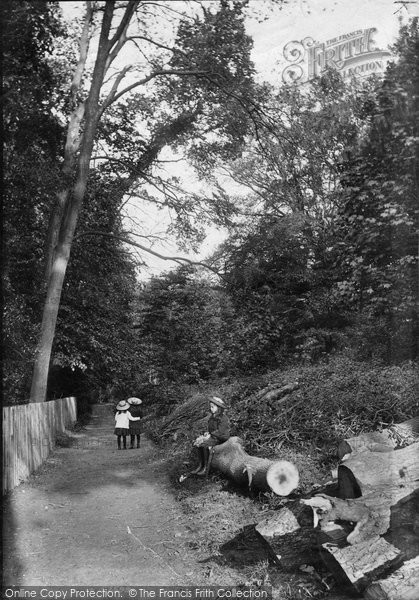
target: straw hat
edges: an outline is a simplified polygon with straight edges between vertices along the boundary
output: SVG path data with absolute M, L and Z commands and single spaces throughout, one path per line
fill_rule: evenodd
M 124 400 L 122 401 L 121 401 L 117 404 L 116 409 L 120 411 L 128 410 L 130 407 L 130 405 Z
M 214 396 L 210 398 L 210 403 L 214 404 L 221 408 L 226 409 L 227 407 L 226 403 L 220 398 L 215 396 Z
M 139 398 L 133 397 L 129 397 L 127 401 L 130 405 L 138 405 L 142 404 L 142 400 Z

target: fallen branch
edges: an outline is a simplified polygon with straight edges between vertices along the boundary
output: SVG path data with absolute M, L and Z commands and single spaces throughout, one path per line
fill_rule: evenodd
M 278 389 L 277 386 L 269 386 L 265 388 L 257 395 L 257 399 L 262 399 L 268 403 L 271 404 L 282 398 L 285 400 L 284 396 L 285 397 L 291 393 L 299 388 L 299 385 L 296 381 L 295 383 L 289 384 Z

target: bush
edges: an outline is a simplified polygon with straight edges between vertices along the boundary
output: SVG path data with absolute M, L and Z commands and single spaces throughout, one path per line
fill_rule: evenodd
M 411 363 L 395 366 L 384 366 L 372 363 L 361 363 L 340 355 L 327 364 L 290 369 L 276 375 L 271 373 L 269 377 L 285 384 L 298 380 L 299 388 L 280 404 L 261 402 L 255 406 L 248 394 L 234 402 L 235 421 L 240 434 L 245 435 L 250 445 L 273 451 L 284 444 L 294 448 L 313 446 L 318 449 L 325 460 L 335 457 L 337 445 L 343 438 L 357 435 L 364 431 L 376 430 L 407 419 L 418 413 L 419 405 L 419 377 L 416 364 Z
M 183 395 L 171 409 L 175 408 L 180 418 L 171 421 L 170 430 L 164 430 L 164 419 L 155 422 L 153 428 L 158 438 L 172 444 L 185 446 L 195 433 L 197 415 L 202 418 L 201 412 L 191 410 L 195 398 L 197 407 L 201 403 L 203 394 L 209 395 L 216 393 L 226 399 L 231 406 L 230 414 L 233 434 L 242 437 L 249 453 L 267 456 L 283 455 L 285 451 L 303 451 L 316 456 L 318 461 L 327 464 L 337 459 L 337 446 L 342 439 L 355 436 L 364 431 L 376 430 L 410 418 L 419 412 L 419 376 L 416 364 L 410 362 L 395 366 L 386 366 L 372 362 L 368 363 L 356 361 L 340 354 L 325 364 L 295 367 L 280 371 L 273 371 L 261 376 L 246 377 L 239 381 L 223 380 L 189 390 L 189 395 L 184 388 Z M 256 400 L 256 393 L 273 383 L 279 387 L 297 381 L 300 387 L 280 401 Z

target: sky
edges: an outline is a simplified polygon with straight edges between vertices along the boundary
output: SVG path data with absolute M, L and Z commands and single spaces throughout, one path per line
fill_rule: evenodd
M 373 27 L 377 29 L 374 35 L 375 48 L 387 49 L 394 41 L 398 31 L 400 17 L 405 21 L 409 15 L 419 14 L 419 0 L 414 0 L 405 5 L 393 0 L 289 0 L 279 8 L 277 0 L 250 0 L 252 5 L 263 19 L 250 18 L 247 22 L 247 31 L 253 37 L 254 47 L 252 56 L 258 75 L 258 79 L 280 84 L 282 80 L 282 72 L 287 63 L 283 56 L 284 47 L 288 42 L 309 37 L 320 43 L 353 31 Z M 225 232 L 209 227 L 207 237 L 198 254 L 186 254 L 176 249 L 174 242 L 167 238 L 153 248 L 157 251 L 165 255 L 172 253 L 200 261 L 208 256 L 225 237 Z M 141 274 L 143 279 L 171 269 L 176 265 L 152 257 L 147 259 L 150 267 Z M 149 231 L 161 232 L 169 217 L 158 211 L 147 216 Z M 192 173 L 183 162 L 171 169 L 186 177 L 186 185 L 198 188 L 201 184 L 194 179 Z M 82 2 L 61 2 L 65 16 L 70 19 L 83 10 Z
M 267 19 L 262 22 L 252 18 L 247 24 L 247 29 L 254 41 L 253 59 L 260 79 L 281 83 L 283 67 L 287 64 L 283 57 L 284 46 L 291 40 L 300 40 L 308 36 L 320 42 L 360 29 L 375 27 L 377 31 L 374 38 L 378 48 L 385 49 L 394 42 L 399 26 L 399 17 L 408 15 L 404 8 L 390 0 L 290 0 L 281 10 L 266 11 Z M 201 247 L 201 251 L 196 255 L 191 253 L 187 257 L 201 260 L 210 255 L 218 244 L 222 242 L 226 235 L 225 231 L 209 228 L 207 237 Z M 150 267 L 144 276 L 156 275 L 171 268 L 171 263 L 153 259 L 149 261 Z M 168 242 L 161 246 L 162 254 L 169 254 L 172 245 Z M 252 4 L 259 4 L 257 0 Z
M 253 36 L 254 42 L 254 51 L 253 58 L 259 71 L 269 80 L 276 79 L 280 81 L 284 60 L 282 54 L 285 44 L 292 40 L 300 40 L 308 36 L 319 42 L 323 42 L 334 37 L 360 29 L 372 27 L 378 28 L 375 37 L 377 47 L 385 48 L 393 42 L 398 30 L 398 17 L 402 14 L 406 15 L 405 9 L 391 0 L 289 0 L 282 10 L 277 12 L 264 23 L 249 22 L 248 29 Z M 398 16 L 395 11 L 400 11 Z

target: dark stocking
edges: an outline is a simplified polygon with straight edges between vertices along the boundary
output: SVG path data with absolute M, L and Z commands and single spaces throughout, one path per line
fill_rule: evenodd
M 134 447 L 135 437 L 137 440 L 137 448 L 140 448 L 140 434 L 130 434 L 130 448 L 133 449 Z
M 199 463 L 197 467 L 192 471 L 192 474 L 195 474 L 202 470 L 205 464 L 205 455 L 204 448 L 198 447 L 198 453 Z
M 209 455 L 210 451 L 209 448 L 203 448 L 204 454 L 204 461 L 203 466 L 206 468 L 208 464 L 209 459 Z

